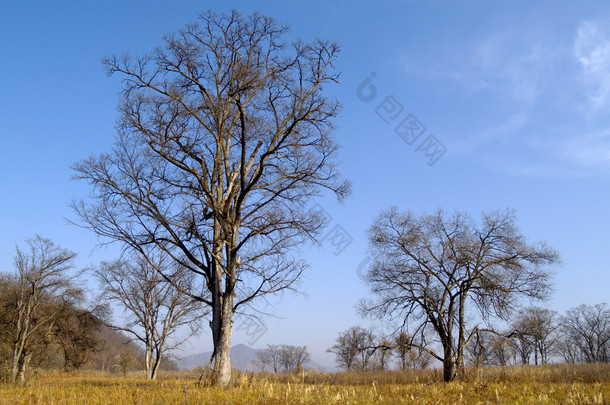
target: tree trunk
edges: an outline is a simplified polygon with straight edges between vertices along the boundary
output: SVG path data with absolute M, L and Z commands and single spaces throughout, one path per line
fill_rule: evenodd
M 149 343 L 146 347 L 145 358 L 146 376 L 147 380 L 151 380 L 152 378 L 152 350 Z
M 21 357 L 21 360 L 20 364 L 17 378 L 21 384 L 25 383 L 26 379 L 27 366 L 28 366 L 31 359 L 31 354 L 27 354 L 27 355 Z
M 453 356 L 445 356 L 445 358 L 443 364 L 443 378 L 445 382 L 450 382 L 454 380 L 455 380 L 457 373 L 457 366 Z
M 154 354 L 154 358 L 152 364 L 151 371 L 151 375 L 150 379 L 152 380 L 156 380 L 156 379 L 162 358 L 161 353 L 157 350 Z
M 216 217 L 214 227 L 213 267 L 211 273 L 214 278 L 211 286 L 212 298 L 212 320 L 210 324 L 212 330 L 214 349 L 213 357 L 214 363 L 212 374 L 212 384 L 221 387 L 227 387 L 231 381 L 231 368 L 230 355 L 233 318 L 233 308 L 235 296 L 234 288 L 236 275 L 236 256 L 226 255 L 226 268 L 224 272 L 220 263 L 223 257 L 223 247 L 227 247 L 222 242 L 221 225 Z M 233 248 L 237 243 L 237 230 L 233 231 Z M 228 247 L 227 251 L 234 250 Z M 223 278 L 224 280 L 224 292 L 223 289 Z M 223 194 L 219 190 L 219 195 Z
M 23 360 L 23 356 L 19 355 L 16 352 L 13 357 L 13 359 L 11 371 L 11 382 L 16 382 L 18 377 L 19 371 L 21 368 L 21 364 L 20 364 Z
M 457 353 L 457 357 L 455 362 L 457 366 L 456 372 L 459 373 L 463 377 L 465 377 L 465 370 L 464 351 L 466 344 L 466 328 L 465 309 L 466 293 L 460 294 L 458 318 L 459 326 L 459 331 Z
M 451 343 L 451 337 L 442 342 L 444 347 L 443 348 L 444 355 L 443 360 L 443 378 L 446 383 L 452 381 L 456 378 L 457 372 L 457 360 L 453 353 L 453 346 Z
M 21 309 L 19 315 L 17 325 L 17 331 L 19 335 L 18 340 L 14 345 L 13 350 L 13 356 L 11 372 L 11 382 L 16 382 L 18 378 L 22 378 L 20 371 L 24 366 L 26 341 L 29 330 L 29 319 L 23 315 L 23 309 Z
M 213 330 L 213 335 L 216 335 L 215 344 L 215 353 L 212 384 L 224 387 L 229 386 L 231 379 L 231 364 L 230 359 L 231 339 L 233 319 L 233 308 L 234 294 L 229 294 L 229 297 L 225 296 L 222 302 L 221 311 L 219 311 L 219 319 L 213 319 L 212 326 L 218 328 L 218 330 Z

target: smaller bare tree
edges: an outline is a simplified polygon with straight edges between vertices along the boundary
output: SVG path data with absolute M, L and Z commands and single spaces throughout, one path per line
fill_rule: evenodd
M 267 366 L 275 373 L 279 372 L 281 368 L 281 364 L 280 355 L 281 345 L 272 345 L 268 344 L 266 348 L 258 351 L 257 354 L 257 360 L 256 360 L 262 371 L 264 371 Z
M 518 315 L 512 325 L 518 342 L 517 346 L 521 355 L 522 363 L 526 364 L 531 352 L 534 356 L 534 364 L 546 364 L 557 342 L 558 337 L 556 331 L 558 327 L 556 320 L 557 312 L 548 309 L 536 307 L 529 307 L 522 310 Z
M 496 334 L 490 334 L 488 350 L 489 354 L 489 364 L 503 366 L 507 365 L 516 358 L 516 350 L 512 341 L 508 338 L 502 335 Z
M 404 371 L 408 368 L 408 357 L 409 353 L 412 349 L 409 335 L 405 331 L 401 331 L 394 339 L 394 343 L 396 348 L 395 353 L 399 361 L 400 369 Z
M 422 369 L 428 367 L 432 359 L 428 353 L 420 348 L 424 344 L 421 342 L 414 342 L 412 336 L 411 336 L 403 330 L 393 339 L 393 348 L 395 355 L 398 360 L 398 365 L 401 370 L 414 369 Z
M 281 345 L 279 351 L 279 360 L 285 372 L 291 372 L 299 369 L 303 367 L 304 363 L 308 361 L 311 357 L 308 351 L 306 346 Z
M 112 326 L 114 328 L 128 333 L 145 346 L 145 362 L 147 379 L 155 380 L 164 354 L 175 348 L 199 330 L 202 318 L 206 315 L 200 303 L 179 290 L 188 291 L 192 289 L 192 274 L 160 254 L 148 254 L 145 258 L 135 254 L 127 260 L 121 260 L 109 263 L 103 262 L 94 272 L 102 287 L 102 298 L 110 302 L 117 302 L 124 308 L 129 320 L 126 326 Z M 188 328 L 182 336 L 178 338 L 178 330 Z M 166 280 L 171 279 L 171 283 Z
M 372 332 L 359 326 L 355 326 L 339 334 L 335 344 L 327 351 L 335 353 L 337 365 L 341 368 L 350 371 L 354 369 L 366 369 L 369 365 L 369 361 L 374 354 L 376 347 L 374 340 L 374 336 Z
M 271 358 L 268 351 L 266 349 L 262 349 L 262 350 L 257 351 L 256 356 L 255 363 L 260 369 L 260 371 L 265 372 L 267 367 L 271 365 Z
M 426 336 L 432 335 L 443 351 L 433 350 L 430 345 L 420 344 L 420 348 L 443 363 L 443 379 L 452 382 L 464 368 L 464 351 L 479 331 L 490 329 L 481 323 L 469 326 L 466 319 L 477 311 L 485 321 L 495 316 L 506 320 L 520 298 L 543 299 L 548 296 L 553 272 L 550 267 L 559 261 L 559 253 L 543 244 L 530 244 L 516 226 L 516 218 L 510 210 L 483 213 L 479 224 L 470 215 L 460 212 L 449 214 L 440 209 L 429 215 L 418 215 L 393 208 L 380 214 L 369 229 L 370 247 L 375 259 L 367 271 L 366 280 L 374 297 L 361 303 L 361 313 L 375 318 L 386 317 L 393 321 L 402 321 L 423 341 Z
M 583 304 L 575 308 L 569 309 L 560 321 L 561 326 L 562 342 L 560 346 L 562 355 L 566 361 L 575 362 L 597 363 L 598 362 L 610 362 L 610 309 L 607 304 L 603 303 L 591 306 Z
M 391 355 L 394 348 L 391 342 L 386 339 L 381 339 L 378 346 L 377 353 L 378 368 L 381 370 L 387 370 L 389 367 L 389 360 Z
M 466 347 L 466 351 L 467 357 L 471 365 L 478 368 L 485 365 L 489 364 L 489 343 L 487 334 L 481 333 L 476 333 L 474 337 L 472 342 Z
M 26 241 L 26 249 L 17 247 L 15 258 L 15 275 L 6 279 L 7 290 L 1 297 L 3 312 L 10 315 L 3 323 L 3 332 L 10 345 L 11 363 L 10 380 L 25 382 L 27 367 L 37 346 L 46 343 L 54 325 L 70 306 L 82 299 L 82 291 L 76 287 L 66 273 L 73 267 L 75 253 L 57 246 L 51 241 L 37 235 Z

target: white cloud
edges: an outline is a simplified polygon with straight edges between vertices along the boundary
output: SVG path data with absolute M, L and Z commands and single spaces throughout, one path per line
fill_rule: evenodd
M 578 28 L 574 45 L 574 54 L 582 70 L 582 78 L 590 90 L 589 98 L 595 108 L 600 108 L 606 106 L 610 100 L 610 33 L 606 30 L 601 28 L 600 23 L 589 21 L 585 21 L 580 24 Z

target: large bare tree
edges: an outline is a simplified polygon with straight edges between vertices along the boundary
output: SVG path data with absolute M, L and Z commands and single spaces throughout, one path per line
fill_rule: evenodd
M 366 279 L 375 298 L 362 303 L 362 312 L 399 320 L 412 330 L 410 335 L 425 340 L 430 329 L 443 350 L 437 353 L 432 346 L 418 345 L 444 364 L 444 381 L 453 381 L 464 364 L 464 349 L 481 328 L 481 324 L 468 326 L 467 318 L 478 311 L 484 321 L 492 315 L 505 318 L 518 303 L 518 298 L 544 299 L 549 292 L 552 273 L 548 266 L 560 260 L 557 252 L 543 244 L 529 244 L 516 227 L 514 215 L 509 211 L 484 213 L 479 224 L 465 213 L 457 212 L 450 215 L 440 210 L 430 215 L 418 215 L 393 208 L 379 214 L 368 232 L 370 246 L 375 259 L 367 271 Z
M 75 164 L 76 178 L 88 181 L 93 187 L 92 199 L 74 202 L 74 207 L 83 224 L 105 238 L 125 243 L 143 254 L 151 247 L 164 251 L 177 262 L 199 276 L 200 293 L 186 293 L 210 306 L 212 316 L 211 325 L 213 341 L 214 383 L 226 386 L 230 381 L 230 346 L 234 312 L 254 304 L 255 299 L 292 287 L 305 265 L 292 254 L 302 242 L 316 238 L 324 219 L 303 210 L 306 202 L 326 188 L 342 198 L 349 192 L 349 184 L 340 178 L 335 166 L 336 145 L 330 137 L 339 103 L 323 94 L 323 86 L 338 82 L 333 67 L 338 48 L 336 44 L 325 41 L 284 43 L 287 28 L 278 25 L 273 19 L 257 14 L 245 17 L 234 11 L 228 14 L 202 14 L 198 22 L 164 38 L 163 45 L 142 58 L 110 57 L 104 60 L 108 72 L 120 74 L 124 83 L 116 145 L 111 153 L 95 156 Z
M 201 302 L 180 291 L 190 291 L 193 278 L 193 274 L 161 254 L 148 254 L 148 261 L 139 255 L 135 254 L 114 262 L 104 262 L 93 271 L 101 284 L 102 296 L 105 300 L 118 303 L 127 315 L 128 322 L 122 326 L 113 326 L 113 328 L 127 333 L 145 346 L 145 363 L 147 379 L 155 380 L 164 355 L 178 346 L 198 331 L 205 313 Z M 160 274 L 167 274 L 175 285 L 179 286 L 180 290 L 163 278 Z

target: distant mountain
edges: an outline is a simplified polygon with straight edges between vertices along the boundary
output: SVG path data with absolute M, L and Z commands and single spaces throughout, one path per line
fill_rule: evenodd
M 260 368 L 256 365 L 257 352 L 263 349 L 255 349 L 243 344 L 239 344 L 231 348 L 231 363 L 234 368 L 244 372 L 249 371 L 260 371 Z M 178 360 L 178 369 L 191 369 L 200 366 L 206 366 L 213 352 L 210 351 L 197 354 L 186 356 Z M 313 368 L 322 371 L 324 368 L 319 364 L 311 360 L 305 363 L 305 368 Z

